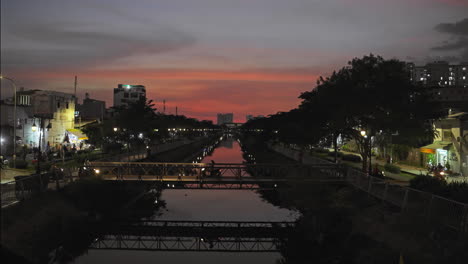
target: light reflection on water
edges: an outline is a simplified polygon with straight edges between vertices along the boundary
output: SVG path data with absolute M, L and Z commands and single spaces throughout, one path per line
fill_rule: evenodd
M 247 221 L 293 221 L 299 217 L 299 213 L 290 210 L 278 208 L 262 200 L 257 192 L 244 190 L 164 190 L 161 199 L 165 200 L 167 204 L 166 209 L 152 219 L 169 220 L 192 220 Z M 225 264 L 232 263 L 273 263 L 282 256 L 278 253 L 234 253 L 212 252 L 161 252 L 139 251 L 125 251 L 117 250 L 107 251 L 89 250 L 88 254 L 77 259 L 74 263 L 194 263 L 221 263 Z M 209 163 L 213 160 L 217 163 L 242 163 L 243 159 L 239 143 L 234 138 L 225 138 L 211 156 L 205 157 L 201 162 Z

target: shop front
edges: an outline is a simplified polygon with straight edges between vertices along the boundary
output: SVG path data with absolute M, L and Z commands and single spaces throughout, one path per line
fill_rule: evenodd
M 69 143 L 69 145 L 79 150 L 87 147 L 84 141 L 88 139 L 88 138 L 81 130 L 77 129 L 67 129 L 67 135 Z
M 420 152 L 426 154 L 426 159 L 425 159 L 428 166 L 438 166 L 439 164 L 443 166 L 444 167 L 450 167 L 450 161 L 449 157 L 450 153 L 450 149 L 452 144 L 451 142 L 437 141 L 435 141 L 435 142 L 429 145 L 420 148 Z

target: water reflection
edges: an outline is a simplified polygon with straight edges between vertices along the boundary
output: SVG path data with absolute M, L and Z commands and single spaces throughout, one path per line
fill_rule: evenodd
M 152 216 L 143 218 L 147 220 L 219 221 L 272 221 L 276 222 L 285 221 L 295 221 L 299 216 L 298 212 L 276 207 L 264 201 L 259 194 L 253 191 L 241 190 L 170 190 L 163 190 L 160 200 L 165 202 L 165 207 L 160 210 Z M 242 262 L 249 263 L 273 263 L 282 256 L 278 253 L 249 253 L 205 252 L 170 252 L 152 251 L 100 250 L 90 249 L 87 254 L 76 259 L 74 263 L 152 263 L 156 262 L 161 263 L 238 263 Z M 235 138 L 225 136 L 216 149 L 211 152 L 200 161 L 204 163 L 210 163 L 212 159 L 217 163 L 241 163 L 246 162 L 242 156 L 241 146 Z

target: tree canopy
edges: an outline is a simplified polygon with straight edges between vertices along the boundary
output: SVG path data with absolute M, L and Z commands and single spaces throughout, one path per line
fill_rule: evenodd
M 243 128 L 250 129 L 258 127 L 277 130 L 276 137 L 284 142 L 297 143 L 317 144 L 325 138 L 331 138 L 335 143 L 338 136 L 356 139 L 357 144 L 366 145 L 366 138 L 362 137 L 360 131 L 365 130 L 370 140 L 372 136 L 385 136 L 398 134 L 397 139 L 400 143 L 415 146 L 420 145 L 433 138 L 435 132 L 431 121 L 443 116 L 438 106 L 431 102 L 422 87 L 413 84 L 410 79 L 405 62 L 394 59 L 386 60 L 381 57 L 370 54 L 361 58 L 354 58 L 348 65 L 332 73 L 328 78 L 320 77 L 315 88 L 300 95 L 301 103 L 297 108 L 285 113 L 279 113 L 264 119 L 256 120 L 247 123 Z

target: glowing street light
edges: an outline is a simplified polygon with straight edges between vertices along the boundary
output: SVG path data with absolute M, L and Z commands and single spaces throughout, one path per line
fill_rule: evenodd
M 366 132 L 365 130 L 361 130 L 360 132 L 361 136 L 366 137 L 367 137 Z
M 113 129 L 114 132 L 117 132 L 118 130 L 117 126 L 116 128 L 115 126 Z
M 37 127 L 35 123 L 36 122 L 34 122 L 31 128 L 32 131 L 35 132 L 37 131 Z

